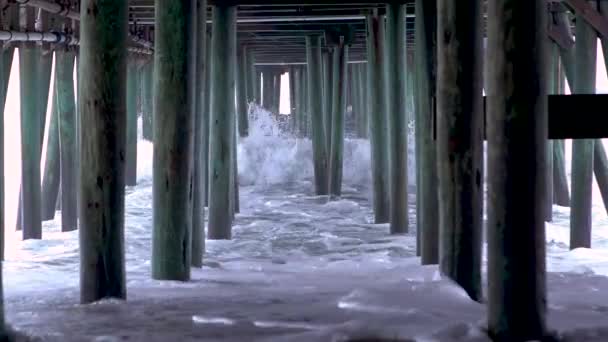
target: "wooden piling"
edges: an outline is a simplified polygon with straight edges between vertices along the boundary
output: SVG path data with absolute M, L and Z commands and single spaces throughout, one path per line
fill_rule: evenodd
M 296 106 L 295 83 L 295 73 L 296 67 L 292 65 L 289 68 L 288 72 L 289 92 L 289 104 L 290 102 L 289 114 L 290 130 L 295 133 L 296 121 Z
M 373 196 L 373 206 L 375 218 L 375 223 L 388 223 L 390 219 L 390 196 L 388 186 L 388 141 L 386 133 L 388 128 L 385 106 L 384 57 L 384 18 L 376 14 L 367 16 L 367 59 L 368 63 L 367 74 L 367 80 L 368 104 L 367 109 L 369 122 L 372 168 Z
M 203 121 L 202 125 L 203 139 L 203 147 L 201 156 L 203 164 L 202 172 L 201 176 L 203 181 L 203 187 L 202 192 L 205 206 L 208 206 L 209 194 L 209 150 L 210 124 L 211 92 L 211 70 L 212 62 L 210 45 L 211 47 L 211 36 L 208 30 L 207 32 L 206 39 L 206 49 L 205 53 L 206 57 L 205 78 L 204 94 L 205 100 L 205 105 L 203 113 Z
M 446 38 L 438 40 L 437 53 L 437 156 L 439 191 L 440 265 L 441 272 L 461 286 L 473 300 L 480 301 L 482 296 L 481 282 L 482 232 L 483 175 L 483 153 L 482 62 L 481 5 L 479 0 L 453 2 L 449 0 L 439 0 L 438 5 L 438 36 Z
M 245 47 L 241 47 L 238 51 L 237 58 L 237 65 L 238 69 L 236 73 L 236 106 L 238 135 L 241 137 L 247 137 L 249 128 L 248 119 L 248 106 L 246 88 L 247 90 L 247 62 L 246 57 L 247 55 Z
M 126 287 L 124 245 L 124 206 L 126 131 L 127 26 L 127 4 L 125 0 L 112 1 L 83 0 L 81 4 L 80 25 L 79 75 L 87 75 L 78 80 L 78 99 L 80 160 L 79 177 L 80 186 L 79 197 L 80 228 L 79 233 L 81 303 L 90 303 L 106 297 L 126 298 Z
M 523 2 L 515 0 L 488 1 L 488 37 L 487 54 L 488 70 L 487 111 L 488 219 L 487 223 L 488 243 L 488 331 L 493 341 L 515 341 L 544 340 L 546 325 L 545 217 L 544 213 L 547 124 L 547 89 L 546 75 L 547 69 L 546 2 L 541 0 Z
M 247 83 L 246 88 L 247 86 L 247 103 L 256 103 L 260 100 L 257 97 L 257 89 L 260 85 L 256 85 L 255 59 L 255 55 L 252 50 L 246 49 L 246 71 L 247 75 L 246 77 Z
M 138 72 L 137 61 L 133 60 L 128 62 L 127 81 L 127 146 L 125 160 L 126 158 L 126 186 L 133 186 L 137 185 L 137 82 Z
M 234 141 L 232 134 L 232 130 L 235 124 L 235 108 L 234 103 L 235 89 L 234 85 L 236 62 L 236 6 L 230 5 L 215 5 L 213 9 L 213 31 L 211 51 L 213 67 L 211 71 L 213 90 L 211 98 L 211 116 L 209 156 L 209 206 L 208 239 L 231 239 L 232 233 L 232 215 L 230 208 L 231 180 L 233 176 L 231 153 Z
M 76 108 L 73 76 L 75 56 L 74 51 L 67 49 L 62 49 L 56 51 L 55 84 L 57 97 L 56 101 L 58 122 L 59 130 L 61 183 L 61 198 L 62 232 L 77 230 L 77 198 L 78 194 L 77 189 L 77 167 L 78 165 L 76 135 Z
M 147 61 L 142 69 L 143 74 L 142 77 L 142 105 L 143 109 L 142 116 L 142 134 L 144 139 L 148 141 L 153 141 L 153 101 L 152 97 L 153 91 L 153 71 L 154 65 L 153 61 Z
M 575 139 L 572 143 L 572 161 L 571 182 L 572 190 L 570 228 L 570 249 L 581 247 L 591 248 L 591 218 L 593 171 L 593 139 Z M 582 94 L 595 94 L 596 78 L 597 33 L 585 20 L 581 15 L 577 14 L 576 26 L 575 69 L 573 93 Z
M 41 219 L 45 221 L 54 219 L 56 210 L 56 205 L 58 201 L 58 195 L 60 187 L 60 148 L 59 123 L 57 97 L 57 82 L 55 81 L 54 93 L 51 98 L 52 102 L 51 108 L 49 130 L 47 138 L 46 160 L 43 175 L 41 191 Z
M 41 132 L 40 76 L 41 71 L 40 56 L 40 47 L 33 43 L 25 42 L 20 45 L 19 51 L 21 118 L 22 168 L 22 186 L 21 190 L 23 239 L 41 239 L 42 235 L 41 216 L 41 186 L 40 182 Z M 27 25 L 21 29 L 33 30 L 34 8 L 28 7 L 21 13 L 25 15 L 24 21 Z
M 408 205 L 407 162 L 407 117 L 405 109 L 406 85 L 406 50 L 405 17 L 406 5 L 392 3 L 387 5 L 386 38 L 387 49 L 386 60 L 386 66 L 391 69 L 386 69 L 387 81 L 387 113 L 389 125 L 389 163 L 390 219 L 390 234 L 400 234 L 408 232 Z
M 331 140 L 332 132 L 331 128 L 332 124 L 332 119 L 333 89 L 333 77 L 334 73 L 333 68 L 333 52 L 331 48 L 327 48 L 322 53 L 322 61 L 323 65 L 322 70 L 323 74 L 323 78 L 322 82 L 323 86 L 323 112 L 326 144 L 328 151 L 331 147 Z
M 262 76 L 262 101 L 261 105 L 268 111 L 272 111 L 272 95 L 273 77 L 270 68 L 266 67 L 263 71 Z
M 2 113 L 0 124 L 0 179 L 4 180 L 4 123 L 4 114 L 9 81 L 13 58 L 13 48 L 5 46 L 0 46 L 3 49 L 0 49 L 0 113 Z M 5 201 L 5 190 L 4 181 L 0 181 L 0 186 L 0 338 L 4 331 L 4 326 L 5 322 L 4 315 L 2 279 L 2 261 L 4 261 L 5 241 L 5 211 L 4 207 Z M 0 19 L 4 28 L 8 28 L 8 18 L 11 14 L 4 12 L 0 12 Z
M 417 205 L 420 209 L 417 226 L 421 233 L 421 264 L 437 264 L 439 260 L 438 246 L 439 242 L 438 191 L 436 156 L 436 145 L 433 139 L 433 111 L 436 93 L 435 88 L 436 50 L 436 26 L 437 7 L 435 1 L 416 0 L 416 7 L 415 48 L 416 82 L 415 91 L 416 97 L 417 143 L 420 147 L 417 165 L 420 173 L 418 186 L 420 190 Z
M 205 166 L 203 159 L 206 155 L 203 151 L 205 145 L 204 140 L 204 119 L 207 99 L 205 95 L 206 91 L 205 87 L 207 64 L 207 55 L 206 51 L 207 35 L 206 25 L 207 15 L 207 0 L 196 0 L 197 14 L 196 28 L 197 32 L 196 47 L 196 83 L 194 120 L 193 171 L 193 193 L 192 232 L 191 265 L 194 267 L 203 267 L 203 255 L 205 251 L 204 188 L 205 187 L 204 180 L 207 174 L 202 170 Z
M 307 115 L 311 121 L 312 135 L 314 172 L 315 192 L 318 195 L 327 195 L 329 190 L 329 170 L 330 166 L 326 143 L 325 130 L 323 122 L 322 91 L 321 64 L 321 35 L 307 36 L 306 41 L 307 75 L 308 80 L 307 85 L 307 111 L 302 112 L 306 114 L 303 119 L 304 123 L 308 122 Z
M 557 140 L 553 142 L 553 155 L 554 159 L 553 163 L 554 171 L 554 175 L 553 179 L 554 183 L 554 196 L 555 204 L 566 207 L 570 207 L 570 195 L 568 189 L 568 181 L 566 175 L 565 165 L 564 146 L 564 140 Z
M 191 240 L 193 211 L 194 143 L 197 73 L 197 1 L 193 0 L 182 1 L 156 0 L 156 5 L 154 112 L 153 202 L 152 278 L 162 280 L 173 280 L 186 281 L 190 279 L 192 244 Z
M 331 197 L 340 197 L 341 195 L 343 168 L 344 130 L 344 118 L 346 109 L 347 79 L 348 46 L 342 41 L 334 47 L 333 58 L 333 66 L 332 113 L 331 138 L 331 143 L 329 159 L 329 189 Z M 318 115 L 312 111 L 311 115 Z

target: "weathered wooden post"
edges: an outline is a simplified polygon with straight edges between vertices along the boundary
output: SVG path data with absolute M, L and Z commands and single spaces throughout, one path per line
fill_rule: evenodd
M 417 220 L 417 228 L 420 232 L 421 250 L 421 264 L 437 264 L 439 260 L 438 246 L 439 242 L 438 189 L 436 154 L 436 145 L 433 140 L 433 119 L 434 105 L 436 93 L 435 88 L 436 50 L 436 38 L 437 34 L 436 27 L 437 5 L 436 1 L 416 0 L 415 45 L 416 84 L 414 88 L 416 95 L 416 143 L 419 147 L 417 159 L 417 170 L 420 174 L 418 186 L 420 188 L 417 199 L 417 205 L 420 211 Z
M 594 152 L 593 163 L 595 177 L 601 194 L 604 205 L 608 213 L 608 160 L 601 138 L 594 141 Z M 601 43 L 605 66 L 608 66 L 608 38 L 599 36 Z M 600 12 L 604 18 L 608 18 L 608 3 L 598 2 Z
M 329 164 L 323 120 L 322 93 L 321 64 L 321 35 L 306 36 L 306 50 L 308 87 L 306 92 L 308 104 L 307 108 L 308 114 L 303 119 L 305 125 L 308 121 L 307 116 L 309 116 L 312 123 L 312 134 L 314 173 L 315 191 L 317 195 L 327 195 L 329 190 L 329 181 L 328 174 L 330 165 Z
M 331 132 L 331 143 L 329 161 L 329 188 L 331 196 L 340 197 L 341 193 L 343 169 L 344 127 L 344 117 L 346 108 L 347 78 L 348 46 L 345 41 L 346 37 L 340 36 L 340 42 L 334 47 L 333 60 L 332 121 Z M 315 113 L 310 114 L 315 116 Z
M 235 90 L 234 84 L 236 63 L 236 5 L 220 4 L 213 6 L 213 32 L 211 49 L 213 67 L 211 71 L 212 80 L 210 142 L 209 153 L 209 206 L 208 239 L 230 239 L 232 234 L 232 214 L 230 208 L 231 183 L 233 178 L 232 161 L 231 156 L 234 142 L 233 133 L 233 128 L 235 124 L 235 108 L 234 104 Z
M 389 163 L 390 219 L 390 233 L 395 234 L 408 233 L 408 200 L 407 167 L 407 116 L 405 108 L 406 88 L 406 63 L 405 4 L 387 3 L 386 38 L 387 52 L 386 56 L 387 94 L 387 112 L 389 127 Z
M 57 97 L 56 102 L 59 126 L 59 133 L 61 168 L 61 199 L 62 231 L 71 231 L 77 229 L 77 223 L 78 219 L 77 210 L 77 200 L 78 196 L 77 187 L 77 168 L 78 164 L 76 135 L 77 131 L 76 126 L 76 107 L 74 89 L 73 73 L 74 69 L 75 53 L 71 48 L 56 50 L 55 83 Z
M 388 186 L 388 140 L 386 133 L 388 128 L 385 108 L 384 58 L 384 18 L 376 14 L 367 16 L 367 59 L 368 63 L 367 74 L 367 80 L 368 104 L 367 109 L 369 121 L 372 167 L 373 197 L 373 203 L 375 218 L 375 223 L 386 223 L 390 221 L 390 198 Z
M 288 72 L 289 78 L 289 122 L 291 131 L 295 133 L 296 125 L 297 121 L 296 102 L 296 67 L 293 65 L 289 67 L 289 74 Z
M 262 101 L 261 105 L 267 110 L 270 111 L 272 110 L 272 94 L 273 78 L 272 73 L 270 67 L 264 67 L 262 74 Z
M 438 4 L 438 36 L 446 38 L 438 40 L 437 53 L 437 159 L 439 191 L 440 265 L 441 272 L 461 286 L 473 300 L 481 300 L 482 294 L 481 283 L 483 174 L 483 159 L 482 56 L 481 4 L 479 0 L 460 1 L 440 0 Z
M 311 118 L 309 110 L 310 104 L 309 105 L 308 88 L 308 66 L 302 68 L 300 80 L 300 87 L 302 96 L 300 116 L 300 137 L 302 138 L 309 137 L 309 132 L 308 128 L 311 123 Z M 326 146 L 326 151 L 330 147 Z M 326 166 L 329 167 L 329 165 Z
M 293 130 L 294 137 L 300 137 L 300 129 L 302 117 L 303 103 L 305 100 L 303 97 L 303 92 L 301 80 L 303 71 L 301 67 L 294 67 L 294 92 L 295 100 L 294 98 L 295 103 L 294 122 L 294 132 Z
M 553 140 L 548 139 L 546 144 L 547 148 L 547 154 L 546 152 L 547 160 L 546 175 L 545 179 L 546 183 L 546 190 L 545 213 L 545 220 L 550 223 L 553 219 L 554 187 L 554 180 L 553 178 L 554 174 L 554 156 L 553 154 L 554 144 Z M 547 76 L 547 82 L 548 94 L 559 94 L 559 65 L 560 61 L 559 54 L 559 49 L 555 43 L 551 43 L 548 57 L 549 67 L 549 73 Z
M 322 61 L 323 65 L 322 70 L 323 74 L 323 78 L 322 82 L 323 86 L 323 112 L 326 143 L 328 151 L 331 147 L 331 127 L 332 123 L 333 83 L 333 52 L 331 48 L 326 48 L 322 53 Z
M 203 182 L 203 193 L 204 205 L 208 207 L 209 193 L 209 152 L 210 130 L 210 121 L 211 113 L 210 115 L 211 101 L 211 68 L 212 64 L 211 51 L 211 35 L 209 31 L 207 31 L 206 40 L 206 49 L 205 53 L 206 59 L 204 95 L 205 99 L 205 103 L 203 115 L 203 125 L 202 129 L 203 133 L 203 143 L 202 156 L 203 166 L 201 175 Z
M 246 59 L 247 65 L 246 63 L 247 83 L 247 100 L 248 104 L 251 103 L 258 103 L 259 99 L 257 96 L 257 89 L 260 86 L 256 84 L 257 77 L 256 79 L 255 64 L 255 55 L 253 50 L 247 49 L 246 52 Z
M 280 70 L 276 70 L 273 76 L 273 83 L 272 92 L 273 90 L 272 99 L 272 112 L 276 114 L 280 114 L 280 103 L 281 85 L 281 81 L 282 71 Z
M 41 216 L 41 186 L 40 181 L 41 133 L 41 117 L 40 80 L 41 76 L 40 49 L 35 43 L 22 42 L 19 49 L 21 117 L 22 171 L 22 189 L 21 194 L 22 204 L 23 239 L 41 239 L 42 235 Z M 24 7 L 22 13 L 22 31 L 34 31 L 35 9 L 31 7 Z
M 360 64 L 350 64 L 352 78 L 351 79 L 351 91 L 352 95 L 351 99 L 352 107 L 352 117 L 354 125 L 354 132 L 356 137 L 359 138 L 361 137 L 360 122 L 360 117 L 362 112 L 361 107 L 361 98 L 359 86 L 360 80 Z
M 137 185 L 137 91 L 138 63 L 133 56 L 128 62 L 127 81 L 127 146 L 125 158 L 126 160 L 126 172 L 125 174 L 127 186 L 133 186 Z
M 44 221 L 54 219 L 60 184 L 60 148 L 59 125 L 57 98 L 57 82 L 55 82 L 54 92 L 52 96 L 49 130 L 47 140 L 46 159 L 42 181 L 41 194 L 41 203 L 42 207 L 41 218 Z
M 7 47 L 3 42 L 0 47 L 0 112 L 2 115 L 0 122 L 0 179 L 4 180 L 4 115 L 8 86 L 13 58 L 13 52 L 14 48 Z M 5 192 L 4 181 L 0 181 L 0 186 L 0 335 L 4 333 L 5 324 L 3 299 L 2 262 L 4 260 L 5 240 L 5 212 L 4 208 L 5 200 Z M 10 12 L 0 11 L 0 26 L 4 29 L 8 29 L 10 20 L 15 20 L 14 11 Z M 4 5 L 7 0 L 1 0 L 0 5 Z
M 236 85 L 237 85 L 236 94 L 237 99 L 236 104 L 238 133 L 240 137 L 247 137 L 249 128 L 248 119 L 248 106 L 246 88 L 247 90 L 247 62 L 246 58 L 247 54 L 245 47 L 241 47 L 238 51 L 237 60 Z
M 106 297 L 126 298 L 126 287 L 124 245 L 124 210 L 125 164 L 124 157 L 126 146 L 126 123 L 127 25 L 127 2 L 123 0 L 113 1 L 83 0 L 81 3 L 79 74 L 87 76 L 78 80 L 78 89 L 80 161 L 79 177 L 80 187 L 79 197 L 80 227 L 79 233 L 80 249 L 80 286 L 82 303 L 90 303 Z
M 546 2 L 541 0 L 523 2 L 515 0 L 496 0 L 488 2 L 488 39 L 487 52 L 488 89 L 487 93 L 488 185 L 488 329 L 491 338 L 496 341 L 516 341 L 543 340 L 545 332 L 546 293 L 544 213 L 547 122 L 546 46 L 547 42 L 545 17 L 547 12 Z
M 360 89 L 360 94 L 362 102 L 361 105 L 362 114 L 361 118 L 361 122 L 360 126 L 362 130 L 362 138 L 368 139 L 369 135 L 369 129 L 368 118 L 369 114 L 368 109 L 368 104 L 367 77 L 367 73 L 368 67 L 366 62 L 361 67 L 360 71 L 361 75 L 361 80 L 359 85 Z
M 572 162 L 571 181 L 572 189 L 570 231 L 570 250 L 580 247 L 591 248 L 591 216 L 593 172 L 593 139 L 575 139 L 572 143 Z M 575 69 L 573 93 L 582 94 L 595 94 L 596 78 L 597 33 L 585 20 L 581 15 L 577 14 L 576 26 L 575 63 Z
M 204 195 L 204 181 L 207 174 L 203 169 L 205 165 L 203 158 L 207 155 L 203 151 L 205 145 L 204 138 L 204 117 L 206 114 L 206 103 L 208 99 L 205 95 L 206 91 L 205 87 L 207 64 L 207 55 L 206 51 L 207 35 L 207 0 L 196 0 L 197 14 L 196 28 L 197 32 L 196 39 L 196 78 L 194 122 L 193 171 L 193 191 L 192 195 L 193 199 L 192 226 L 192 250 L 191 265 L 194 267 L 203 267 L 203 255 L 205 251 L 205 229 L 204 210 L 205 206 Z
M 162 280 L 173 280 L 186 281 L 190 279 L 193 202 L 194 129 L 195 121 L 197 73 L 197 0 L 178 1 L 168 0 L 156 0 L 155 48 L 154 123 L 153 201 L 152 278 Z
M 142 125 L 142 130 L 143 138 L 148 141 L 153 141 L 153 101 L 152 97 L 153 93 L 153 76 L 154 64 L 153 60 L 146 62 L 142 70 L 143 71 L 142 80 L 142 98 L 143 102 Z

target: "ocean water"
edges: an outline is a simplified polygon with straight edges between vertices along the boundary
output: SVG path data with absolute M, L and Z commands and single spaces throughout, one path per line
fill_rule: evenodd
M 150 274 L 152 215 L 152 144 L 140 140 L 138 155 L 138 185 L 127 189 L 125 219 L 128 301 L 109 300 L 89 305 L 78 305 L 78 232 L 60 233 L 60 216 L 44 224 L 44 241 L 22 241 L 17 233 L 8 236 L 7 260 L 4 264 L 5 307 L 9 323 L 20 332 L 37 340 L 58 341 L 342 341 L 358 338 L 378 338 L 425 341 L 489 341 L 484 333 L 485 305 L 471 301 L 461 289 L 440 276 L 436 266 L 422 266 L 415 254 L 415 190 L 410 190 L 410 233 L 391 237 L 387 224 L 373 225 L 370 188 L 371 176 L 369 143 L 363 140 L 346 139 L 344 160 L 344 195 L 337 201 L 314 195 L 312 181 L 312 151 L 310 141 L 295 138 L 281 131 L 271 115 L 257 109 L 249 137 L 239 141 L 238 150 L 241 213 L 237 214 L 231 241 L 208 241 L 203 269 L 193 269 L 190 282 L 164 282 L 152 280 Z M 554 207 L 554 222 L 547 224 L 547 245 L 549 324 L 567 341 L 608 341 L 608 326 L 605 319 L 608 302 L 608 218 L 595 187 L 593 214 L 593 249 L 569 250 L 569 208 Z M 413 159 L 408 170 L 410 184 L 415 180 Z M 414 154 L 410 143 L 409 156 Z

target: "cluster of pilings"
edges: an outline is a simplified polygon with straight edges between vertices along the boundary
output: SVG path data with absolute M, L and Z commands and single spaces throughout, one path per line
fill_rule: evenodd
M 383 2 L 366 1 L 330 2 L 285 16 L 294 7 L 269 0 L 220 1 L 216 0 L 158 1 L 129 10 L 127 0 L 105 1 L 86 0 L 66 6 L 39 0 L 30 0 L 20 5 L 3 0 L 1 15 L 0 103 L 4 106 L 14 50 L 19 49 L 21 91 L 22 175 L 19 223 L 24 238 L 42 238 L 42 221 L 52 218 L 57 207 L 61 207 L 63 232 L 80 228 L 80 298 L 84 304 L 108 297 L 126 298 L 124 227 L 125 186 L 137 185 L 137 113 L 142 112 L 143 137 L 154 143 L 152 277 L 163 280 L 189 281 L 191 267 L 201 267 L 206 239 L 231 239 L 234 216 L 239 210 L 236 140 L 249 134 L 249 108 L 260 105 L 278 114 L 282 74 L 289 73 L 290 121 L 294 135 L 312 139 L 315 192 L 320 195 L 341 196 L 346 104 L 351 105 L 357 137 L 371 140 L 374 223 L 389 223 L 390 234 L 409 233 L 407 159 L 408 121 L 415 121 L 417 251 L 423 264 L 438 264 L 442 273 L 463 287 L 472 299 L 482 301 L 481 267 L 484 185 L 487 189 L 488 295 L 488 329 L 493 338 L 500 341 L 542 339 L 546 333 L 545 220 L 551 220 L 552 203 L 571 206 L 571 248 L 591 246 L 591 188 L 593 171 L 608 204 L 608 161 L 599 138 L 608 136 L 607 131 L 567 112 L 577 107 L 590 116 L 599 112 L 586 103 L 605 106 L 606 96 L 592 95 L 595 91 L 596 42 L 599 33 L 604 51 L 608 53 L 608 4 L 572 0 L 548 1 L 490 0 L 485 11 L 482 1 L 426 0 Z M 572 195 L 570 199 L 565 170 L 563 139 L 573 138 Z M 45 121 L 49 122 L 46 163 L 41 185 L 41 152 Z M 487 140 L 487 172 L 483 170 L 483 139 Z M 576 15 L 576 44 L 571 33 L 571 14 Z M 55 63 L 53 94 L 49 94 L 53 56 Z M 563 96 L 566 80 L 575 95 Z M 77 98 L 72 70 L 77 64 Z M 45 118 L 49 96 L 51 105 L 49 121 Z M 204 221 L 206 206 L 209 212 L 206 233 Z M 4 203 L 4 191 L 0 187 L 0 204 Z M 0 145 L 0 173 L 4 161 Z

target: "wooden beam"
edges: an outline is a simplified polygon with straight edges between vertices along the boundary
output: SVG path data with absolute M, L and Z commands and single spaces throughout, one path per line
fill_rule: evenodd
M 585 0 L 563 0 L 567 6 L 568 6 L 585 20 L 589 25 L 595 29 L 600 37 L 608 37 L 608 19 L 604 18 L 598 11 Z

